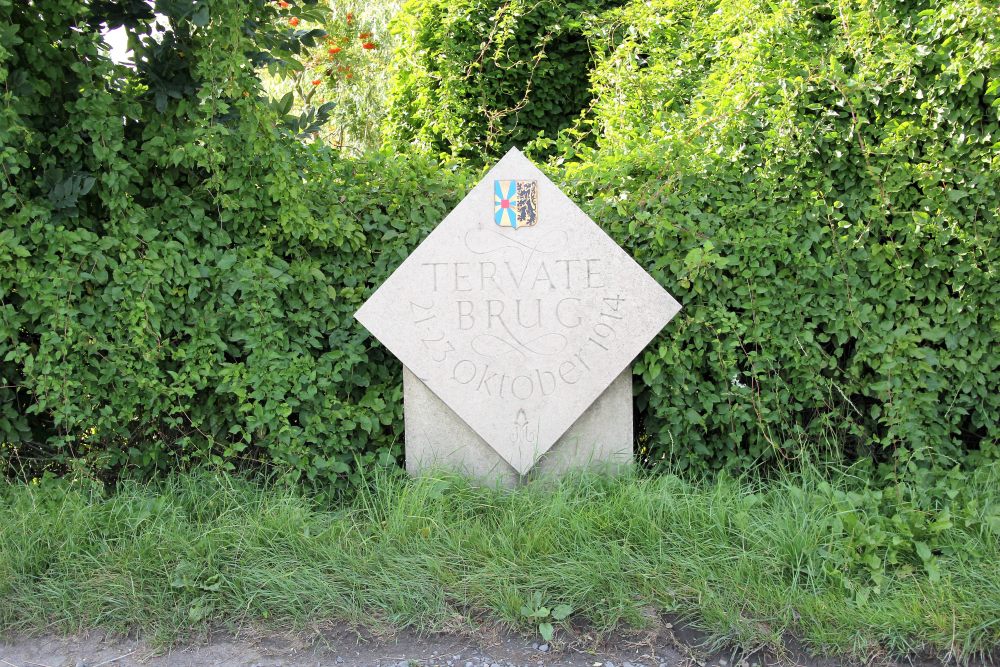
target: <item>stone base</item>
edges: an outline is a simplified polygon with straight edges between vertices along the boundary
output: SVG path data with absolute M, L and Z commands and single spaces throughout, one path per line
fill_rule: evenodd
M 580 469 L 596 469 L 613 473 L 630 467 L 633 462 L 633 417 L 631 368 L 626 368 L 538 461 L 532 469 L 523 477 L 443 402 L 417 377 L 403 366 L 406 467 L 409 474 L 416 475 L 426 470 L 446 468 L 454 470 L 487 484 L 512 488 L 525 481 L 541 476 L 551 477 Z

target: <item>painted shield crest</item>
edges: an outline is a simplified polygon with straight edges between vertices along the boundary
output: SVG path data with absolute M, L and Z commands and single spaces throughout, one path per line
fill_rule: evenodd
M 537 208 L 538 198 L 537 181 L 519 180 L 495 180 L 494 205 L 494 220 L 498 226 L 516 229 L 523 227 L 530 227 L 537 224 Z

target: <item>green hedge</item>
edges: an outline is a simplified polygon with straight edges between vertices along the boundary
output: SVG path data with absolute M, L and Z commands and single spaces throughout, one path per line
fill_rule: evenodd
M 588 210 L 675 294 L 685 309 L 637 365 L 651 457 L 667 457 L 698 468 L 795 458 L 804 448 L 886 460 L 900 450 L 913 460 L 956 461 L 968 453 L 996 456 L 1000 428 L 1000 290 L 998 284 L 1000 185 L 1000 12 L 993 3 L 964 0 L 917 3 L 792 2 L 657 0 L 630 4 L 592 32 L 602 55 L 593 76 L 597 102 L 592 126 L 600 151 L 581 155 L 566 177 L 579 200 L 600 192 Z
M 560 130 L 569 127 L 591 101 L 589 74 L 594 62 L 585 32 L 589 20 L 605 9 L 622 5 L 624 0 L 579 0 L 571 3 L 554 0 L 408 0 L 394 23 L 401 45 L 394 54 L 394 75 L 387 126 L 387 143 L 398 150 L 413 150 L 489 163 L 515 145 L 522 146 L 540 137 L 554 138 Z
M 938 2 L 922 7 L 784 4 L 659 0 L 632 4 L 592 23 L 594 108 L 588 140 L 567 134 L 547 147 L 567 161 L 548 172 L 685 306 L 637 363 L 637 402 L 643 457 L 701 470 L 794 460 L 807 451 L 890 462 L 890 476 L 971 456 L 997 456 L 1000 316 L 996 288 L 1000 154 L 996 146 L 1000 31 L 996 9 L 977 2 Z M 400 366 L 351 319 L 356 308 L 466 191 L 474 178 L 465 170 L 445 169 L 411 155 L 346 161 L 295 134 L 304 126 L 264 98 L 247 58 L 282 60 L 308 35 L 290 29 L 274 3 L 212 2 L 211 13 L 170 16 L 176 42 L 147 46 L 136 72 L 115 66 L 97 52 L 96 8 L 80 1 L 48 0 L 45 21 L 29 6 L 0 0 L 0 167 L 0 459 L 11 466 L 85 465 L 109 473 L 130 465 L 149 471 L 203 462 L 226 466 L 263 462 L 317 483 L 341 482 L 362 466 L 399 457 L 402 445 Z M 933 472 L 920 493 L 947 495 L 955 478 Z
M 110 473 L 128 466 L 149 472 L 200 463 L 234 466 L 263 463 L 317 482 L 336 481 L 374 459 L 390 461 L 402 451 L 400 366 L 353 321 L 353 311 L 467 190 L 463 175 L 440 171 L 420 159 L 343 161 L 320 144 L 305 145 L 289 132 L 246 71 L 244 20 L 267 14 L 238 2 L 213 4 L 210 29 L 185 35 L 185 17 L 170 17 L 184 43 L 188 91 L 170 97 L 163 110 L 139 83 L 154 63 L 142 62 L 137 73 L 113 65 L 97 52 L 98 32 L 74 29 L 91 10 L 85 3 L 48 2 L 49 18 L 39 22 L 30 7 L 0 2 L 0 79 L 10 91 L 0 109 L 3 141 L 0 254 L 0 462 L 31 469 L 75 464 Z

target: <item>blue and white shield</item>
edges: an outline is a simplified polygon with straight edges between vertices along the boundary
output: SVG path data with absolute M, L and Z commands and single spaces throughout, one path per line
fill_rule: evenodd
M 494 201 L 494 220 L 498 226 L 516 229 L 523 227 L 530 227 L 537 224 L 537 208 L 538 198 L 536 181 L 518 180 L 495 180 Z

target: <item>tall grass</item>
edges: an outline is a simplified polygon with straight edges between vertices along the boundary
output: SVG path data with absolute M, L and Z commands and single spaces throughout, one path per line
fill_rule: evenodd
M 546 604 L 571 604 L 575 617 L 604 629 L 648 623 L 650 609 L 682 616 L 712 633 L 716 641 L 779 648 L 786 633 L 793 633 L 815 653 L 846 653 L 858 658 L 923 650 L 962 656 L 1000 645 L 1000 547 L 993 532 L 953 527 L 950 539 L 964 548 L 942 551 L 940 580 L 932 582 L 919 568 L 890 571 L 876 594 L 861 602 L 823 568 L 825 555 L 837 547 L 827 527 L 835 505 L 823 501 L 830 486 L 813 475 L 790 477 L 766 486 L 730 479 L 691 484 L 673 476 L 619 478 L 580 477 L 560 482 L 541 482 L 513 492 L 473 487 L 460 478 L 443 475 L 410 480 L 386 473 L 341 506 L 323 508 L 295 491 L 202 472 L 150 484 L 125 484 L 110 495 L 84 483 L 56 482 L 0 487 L 0 631 L 101 627 L 116 631 L 139 630 L 164 642 L 180 638 L 210 622 L 307 624 L 331 619 L 374 626 L 442 629 L 461 619 L 489 619 L 529 628 L 520 607 L 537 591 Z M 984 503 L 996 502 L 1000 478 L 994 465 L 968 480 Z M 842 474 L 833 485 L 848 489 L 852 479 Z

